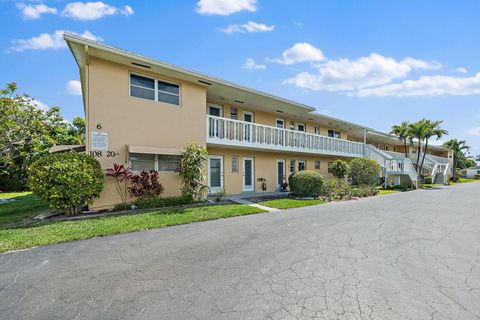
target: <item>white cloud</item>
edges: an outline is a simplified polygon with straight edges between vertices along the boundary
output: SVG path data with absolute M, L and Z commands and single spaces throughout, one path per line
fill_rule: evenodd
M 20 52 L 27 50 L 44 50 L 51 49 L 55 50 L 60 49 L 68 47 L 67 46 L 63 38 L 64 30 L 58 30 L 51 34 L 43 33 L 38 36 L 27 39 L 23 39 L 13 40 L 12 43 L 13 44 L 10 50 Z M 94 41 L 103 41 L 100 37 L 93 35 L 90 31 L 86 30 L 83 34 L 80 34 L 80 36 Z M 71 33 L 79 35 L 78 33 L 68 31 Z
M 247 33 L 256 32 L 269 32 L 274 30 L 275 26 L 273 25 L 269 26 L 264 24 L 257 23 L 250 21 L 248 23 L 240 25 L 236 24 L 230 25 L 229 26 L 225 28 L 219 30 L 221 31 L 228 34 L 238 33 L 242 33 L 249 32 Z
M 201 0 L 197 2 L 197 6 L 196 11 L 201 14 L 208 15 L 229 15 L 241 11 L 246 10 L 252 12 L 256 11 L 256 0 Z
M 468 135 L 475 136 L 480 136 L 480 126 L 478 127 L 476 127 L 468 130 L 467 133 Z
M 80 81 L 76 80 L 71 80 L 67 82 L 66 87 L 67 92 L 73 95 L 82 95 L 82 90 Z
M 294 64 L 300 62 L 317 62 L 325 60 L 325 57 L 320 49 L 316 48 L 308 43 L 297 43 L 282 53 L 282 58 L 272 59 L 267 59 L 268 61 L 288 65 Z
M 258 64 L 256 64 L 254 60 L 250 58 L 249 57 L 243 67 L 245 68 L 243 69 L 254 70 L 264 70 L 266 69 L 266 65 Z
M 27 5 L 22 3 L 21 3 L 16 6 L 21 10 L 22 16 L 23 18 L 27 20 L 31 20 L 38 19 L 44 14 L 57 14 L 57 9 L 48 6 L 42 3 L 34 5 L 32 4 Z
M 95 2 L 73 2 L 67 4 L 62 12 L 62 16 L 70 18 L 77 20 L 96 20 L 109 15 L 115 15 L 119 14 L 127 16 L 131 15 L 134 13 L 132 8 L 127 5 L 122 8 L 120 8 L 106 4 L 100 1 Z
M 337 91 L 347 91 L 387 84 L 391 82 L 395 79 L 404 78 L 413 70 L 417 69 L 430 70 L 438 69 L 442 66 L 437 62 L 427 62 L 409 57 L 400 61 L 374 53 L 367 56 L 354 60 L 344 59 L 330 60 L 322 64 L 316 65 L 317 73 L 303 72 L 298 74 L 294 77 L 283 81 L 287 84 L 292 84 L 298 87 L 314 90 Z
M 462 67 L 459 67 L 452 70 L 455 72 L 464 74 L 468 73 L 468 70 L 466 68 Z
M 372 96 L 381 97 L 389 96 L 400 97 L 425 96 L 454 95 L 452 96 L 471 95 L 476 95 L 480 94 L 480 73 L 478 73 L 474 76 L 470 77 L 456 77 L 439 75 L 433 76 L 423 76 L 416 80 L 406 80 L 400 83 L 394 83 L 378 87 L 361 89 L 351 95 L 362 97 Z

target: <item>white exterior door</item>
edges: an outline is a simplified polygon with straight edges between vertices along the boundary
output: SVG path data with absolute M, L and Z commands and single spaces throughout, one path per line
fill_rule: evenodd
M 282 185 L 285 179 L 286 179 L 286 175 L 285 160 L 277 160 L 277 164 L 276 169 L 277 169 L 276 180 L 277 189 L 280 190 L 282 189 Z
M 250 157 L 244 157 L 243 160 L 243 191 L 250 192 L 250 191 L 254 191 L 254 159 Z
M 210 189 L 210 193 L 216 193 L 222 191 L 224 187 L 223 178 L 223 156 L 209 156 L 208 161 L 208 185 Z

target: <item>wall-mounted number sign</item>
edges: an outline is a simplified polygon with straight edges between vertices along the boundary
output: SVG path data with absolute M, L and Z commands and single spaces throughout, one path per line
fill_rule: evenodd
M 106 133 L 95 132 L 91 132 L 91 149 L 94 150 L 102 150 L 107 151 L 108 149 L 108 134 Z

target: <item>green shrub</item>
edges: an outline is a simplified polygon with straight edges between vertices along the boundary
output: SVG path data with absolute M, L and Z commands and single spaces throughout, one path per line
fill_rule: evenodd
M 480 180 L 480 174 L 476 174 L 474 177 L 476 180 Z
M 379 191 L 377 188 L 369 186 L 365 186 L 363 187 L 353 188 L 352 191 L 352 196 L 357 198 L 368 197 L 377 195 Z
M 138 199 L 134 201 L 134 205 L 141 209 L 154 208 L 167 207 L 184 205 L 193 203 L 194 199 L 191 195 L 185 195 L 170 197 L 166 197 L 162 198 L 154 195 L 149 195 L 151 196 L 146 196 Z
M 428 176 L 430 177 L 425 177 L 424 179 L 424 183 L 427 184 L 432 184 L 432 177 Z
M 399 190 L 404 191 L 409 189 L 409 186 L 405 184 L 398 184 L 400 185 L 395 185 L 394 188 L 395 190 Z
M 63 211 L 68 215 L 72 215 L 78 213 L 84 204 L 91 204 L 95 198 L 99 196 L 104 184 L 104 176 L 100 165 L 96 159 L 84 153 L 66 152 L 65 153 L 51 154 L 47 155 L 36 161 L 30 166 L 29 173 L 28 184 L 30 189 L 41 198 L 47 201 L 52 208 L 58 209 Z
M 350 163 L 350 169 L 349 176 L 353 186 L 375 186 L 379 181 L 379 174 L 381 170 L 381 166 L 373 160 L 365 158 L 354 158 Z
M 136 197 L 143 198 L 141 197 L 159 196 L 164 191 L 164 187 L 159 183 L 159 173 L 155 170 L 151 170 L 148 172 L 144 171 L 138 174 L 130 176 L 130 186 L 128 187 L 128 191 L 131 197 Z
M 328 179 L 325 183 L 322 194 L 330 201 L 335 200 L 343 200 L 350 199 L 352 195 L 352 189 L 349 183 L 345 179 L 331 178 L 333 179 Z
M 344 179 L 348 174 L 349 169 L 348 165 L 345 161 L 341 160 L 336 160 L 333 164 L 331 168 L 331 172 L 334 177 L 340 179 Z
M 299 171 L 290 175 L 288 179 L 289 180 L 290 192 L 294 195 L 298 197 L 310 197 L 317 198 L 322 194 L 322 190 L 324 185 L 324 178 L 319 173 L 311 171 Z
M 182 185 L 181 189 L 183 195 L 189 195 L 195 198 L 201 198 L 208 192 L 208 186 L 204 183 L 205 179 L 205 169 L 208 157 L 208 153 L 205 147 L 200 146 L 195 143 L 189 143 L 182 151 L 180 169 L 179 173 L 182 180 Z

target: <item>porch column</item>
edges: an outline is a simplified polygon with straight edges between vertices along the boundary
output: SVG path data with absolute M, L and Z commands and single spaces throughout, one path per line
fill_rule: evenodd
M 363 155 L 366 156 L 366 151 L 367 135 L 367 130 L 368 129 L 364 128 L 364 139 L 363 144 L 364 142 L 363 147 Z

